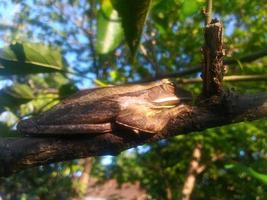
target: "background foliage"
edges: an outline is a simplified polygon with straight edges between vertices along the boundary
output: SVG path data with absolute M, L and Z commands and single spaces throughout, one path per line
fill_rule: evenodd
M 65 0 L 61 1 L 41 0 L 14 0 L 10 1 L 0 1 L 1 14 L 0 33 L 0 107 L 0 137 L 17 137 L 15 126 L 19 119 L 35 115 L 48 109 L 61 99 L 73 93 L 79 89 L 110 84 L 117 84 L 157 77 L 163 74 L 177 72 L 201 63 L 201 47 L 203 43 L 203 24 L 204 20 L 201 10 L 204 5 L 203 0 L 162 0 L 144 1 L 144 5 L 134 8 L 134 0 L 129 3 L 134 9 L 130 9 L 119 0 Z M 263 119 L 252 123 L 248 122 L 207 130 L 203 132 L 177 137 L 129 150 L 116 157 L 111 158 L 111 164 L 104 166 L 101 158 L 95 159 L 91 175 L 101 179 L 115 178 L 120 182 L 139 181 L 153 199 L 181 198 L 181 193 L 191 159 L 192 151 L 198 143 L 203 145 L 201 162 L 206 169 L 198 175 L 192 199 L 264 199 L 267 195 L 267 144 L 267 120 Z M 225 45 L 227 56 L 238 60 L 242 56 L 261 50 L 266 50 L 267 40 L 266 12 L 267 6 L 265 0 L 253 1 L 244 0 L 236 1 L 214 1 L 215 16 L 221 19 L 225 26 Z M 35 198 L 46 199 L 65 199 L 77 194 L 75 180 L 82 174 L 83 166 L 76 160 L 27 170 L 18 174 L 0 181 L 0 196 L 21 199 Z M 263 57 L 251 63 L 240 62 L 227 68 L 227 75 L 258 74 L 266 74 L 267 57 Z M 233 87 L 242 92 L 258 93 L 267 89 L 267 82 L 263 81 L 226 83 L 226 87 Z M 200 92 L 200 84 L 182 85 L 196 95 Z M 200 74 L 187 74 L 186 78 L 197 78 Z M 143 24 L 147 18 L 146 25 L 143 31 Z M 140 48 L 136 47 L 140 39 Z

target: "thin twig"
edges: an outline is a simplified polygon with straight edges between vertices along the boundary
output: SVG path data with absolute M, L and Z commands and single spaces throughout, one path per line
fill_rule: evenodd
M 247 63 L 252 62 L 256 60 L 266 56 L 267 54 L 267 49 L 263 49 L 256 52 L 242 56 L 238 58 L 232 58 L 224 61 L 224 65 L 228 65 L 237 64 L 241 62 L 243 63 Z M 201 65 L 196 65 L 198 66 L 193 67 L 174 73 L 166 74 L 162 74 L 160 75 L 156 78 L 154 78 L 146 80 L 146 81 L 150 81 L 157 80 L 165 78 L 175 78 L 184 76 L 189 75 L 200 72 L 201 68 Z M 76 72 L 65 71 L 62 73 L 66 73 L 83 78 L 85 78 L 94 81 L 93 79 L 83 74 Z
M 232 76 L 225 76 L 223 80 L 229 82 L 246 81 L 267 81 L 267 75 L 234 75 Z M 189 84 L 198 83 L 202 83 L 202 79 L 200 78 L 196 78 L 192 79 L 177 79 L 177 81 L 175 82 L 182 84 Z
M 210 24 L 213 16 L 212 15 L 212 0 L 208 0 L 208 8 L 207 13 L 208 11 L 207 20 L 207 24 Z
M 89 23 L 89 27 L 91 31 L 90 35 L 85 29 L 85 33 L 87 33 L 87 37 L 89 41 L 90 48 L 91 54 L 93 61 L 93 69 L 95 70 L 96 76 L 98 79 L 99 77 L 99 70 L 97 55 L 94 43 L 93 34 L 93 20 L 88 19 Z M 91 7 L 94 8 L 89 10 L 91 10 L 91 13 L 90 14 L 92 19 L 93 19 L 93 18 L 95 14 L 94 10 L 95 10 L 96 6 L 96 2 L 94 1 L 93 0 Z
M 85 75 L 81 73 L 79 73 L 75 71 L 63 70 L 62 73 L 66 74 L 70 74 L 75 76 L 83 78 L 88 79 L 92 81 L 94 81 L 94 79 Z
M 229 65 L 238 64 L 239 62 L 246 63 L 252 62 L 256 60 L 266 56 L 267 54 L 267 49 L 263 49 L 258 51 L 257 52 L 245 55 L 238 58 L 234 58 L 228 59 L 224 61 L 224 65 Z M 189 75 L 200 72 L 201 70 L 201 66 L 200 64 L 193 67 L 191 67 L 187 69 L 177 72 L 173 73 L 165 74 L 160 75 L 157 79 L 150 79 L 150 81 L 165 78 L 174 78 Z
M 140 49 L 145 59 L 151 64 L 152 64 L 153 68 L 155 72 L 155 78 L 159 77 L 161 73 L 160 72 L 160 67 L 158 63 L 157 62 L 156 60 L 155 62 L 154 56 L 153 56 L 146 50 L 145 46 L 141 44 L 140 47 Z

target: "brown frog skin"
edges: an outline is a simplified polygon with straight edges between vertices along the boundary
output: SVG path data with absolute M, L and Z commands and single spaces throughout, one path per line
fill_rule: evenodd
M 191 96 L 188 92 L 177 88 L 170 80 L 164 79 L 163 80 L 149 83 L 137 84 L 132 84 L 92 89 L 81 91 L 67 98 L 51 109 L 36 117 L 20 121 L 17 127 L 18 131 L 27 135 L 42 135 L 49 134 L 62 135 L 85 134 L 99 134 L 112 132 L 116 125 L 122 126 L 130 129 L 136 132 L 140 131 L 150 133 L 156 133 L 162 130 L 166 124 L 166 120 L 172 116 L 170 108 L 177 107 L 184 107 L 182 102 L 191 100 Z

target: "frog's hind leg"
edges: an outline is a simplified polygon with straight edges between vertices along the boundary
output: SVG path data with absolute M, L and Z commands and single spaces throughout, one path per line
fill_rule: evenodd
M 21 133 L 24 133 L 28 135 L 62 135 L 83 134 L 99 134 L 105 133 L 112 132 L 112 127 L 111 123 L 93 124 L 76 124 L 46 125 L 42 125 L 35 123 L 35 120 L 31 119 L 21 121 L 18 125 L 18 128 Z

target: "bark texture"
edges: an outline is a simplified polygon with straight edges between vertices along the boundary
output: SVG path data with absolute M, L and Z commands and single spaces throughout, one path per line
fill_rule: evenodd
M 203 48 L 203 55 L 204 59 L 203 66 L 203 95 L 206 97 L 210 97 L 214 95 L 221 95 L 223 91 L 223 76 L 224 72 L 223 57 L 224 53 L 223 44 L 223 28 L 222 24 L 218 21 L 217 20 L 213 20 L 210 24 L 206 25 L 205 30 L 205 44 Z

